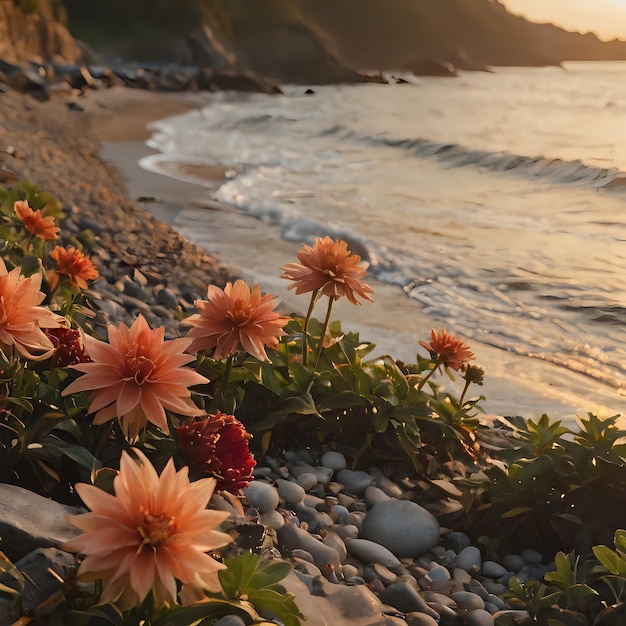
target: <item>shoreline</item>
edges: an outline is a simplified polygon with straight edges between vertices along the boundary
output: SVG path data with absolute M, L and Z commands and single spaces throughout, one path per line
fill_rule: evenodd
M 263 292 L 270 292 L 279 297 L 283 310 L 297 311 L 307 304 L 287 289 L 287 283 L 279 278 L 279 267 L 295 259 L 299 244 L 283 240 L 278 227 L 244 214 L 237 209 L 215 201 L 214 194 L 224 179 L 224 168 L 194 169 L 178 163 L 167 163 L 167 157 L 149 171 L 139 161 L 161 154 L 145 144 L 151 135 L 150 123 L 197 108 L 198 101 L 179 95 L 142 92 L 142 106 L 136 106 L 127 118 L 122 106 L 121 115 L 105 120 L 99 134 L 101 141 L 98 155 L 117 170 L 124 180 L 129 197 L 156 218 L 170 226 L 194 244 L 219 258 L 237 275 L 250 282 L 258 282 Z M 528 368 L 528 358 L 480 344 L 473 344 L 472 348 L 476 355 L 476 363 L 484 367 L 486 374 L 484 388 L 475 391 L 487 397 L 481 405 L 488 414 L 515 415 L 536 419 L 544 413 L 573 425 L 577 415 L 597 411 L 608 416 L 618 412 L 593 397 L 593 381 L 563 369 L 557 383 L 546 384 L 546 380 L 554 380 L 554 366 L 537 360 Z M 418 351 L 418 340 L 428 338 L 432 328 L 439 329 L 442 323 L 422 313 L 420 305 L 405 295 L 399 287 L 368 279 L 375 290 L 374 303 L 356 307 L 338 300 L 332 318 L 341 320 L 344 330 L 360 331 L 362 340 L 374 342 L 378 346 L 372 355 L 389 354 L 398 359 L 412 361 Z M 371 306 L 385 309 L 383 314 L 372 315 Z M 263 259 L 262 268 L 254 261 L 254 256 Z M 203 176 L 195 183 L 190 181 L 194 174 Z M 516 398 L 523 399 L 523 407 L 517 408 Z M 126 136 L 120 132 L 120 124 L 128 130 Z M 444 385 L 448 380 L 443 377 L 437 381 Z M 116 129 L 108 130 L 106 125 L 117 125 Z M 264 268 L 276 267 L 274 274 Z

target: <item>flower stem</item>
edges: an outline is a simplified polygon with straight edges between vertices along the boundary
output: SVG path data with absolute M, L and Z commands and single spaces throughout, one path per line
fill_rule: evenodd
M 466 380 L 465 383 L 464 387 L 458 402 L 459 410 L 462 408 L 466 394 L 470 385 L 472 381 L 470 380 Z
M 313 371 L 315 372 L 319 363 L 324 346 L 324 342 L 327 330 L 329 325 L 330 317 L 334 300 L 331 296 L 329 299 L 327 311 L 320 337 L 318 349 L 314 366 Z
M 220 394 L 224 410 L 227 411 L 231 409 L 227 406 L 226 407 L 227 401 L 226 391 L 227 389 L 230 375 L 232 370 L 234 355 L 228 357 L 222 376 L 221 383 Z
M 419 384 L 417 388 L 418 391 L 422 389 L 427 381 L 431 378 L 435 371 L 436 371 L 443 361 L 440 355 L 434 363 L 433 367 L 422 379 Z
M 308 329 L 310 320 L 313 310 L 318 298 L 319 290 L 317 289 L 312 292 L 310 303 L 306 316 L 303 328 L 302 349 L 302 364 L 306 367 L 308 360 Z

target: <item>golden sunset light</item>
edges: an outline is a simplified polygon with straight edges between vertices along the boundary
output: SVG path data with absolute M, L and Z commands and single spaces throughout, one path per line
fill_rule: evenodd
M 523 15 L 532 21 L 547 22 L 552 22 L 569 30 L 576 30 L 582 32 L 595 32 L 600 38 L 608 40 L 615 38 L 626 39 L 626 0 L 503 0 L 503 4 L 513 13 Z

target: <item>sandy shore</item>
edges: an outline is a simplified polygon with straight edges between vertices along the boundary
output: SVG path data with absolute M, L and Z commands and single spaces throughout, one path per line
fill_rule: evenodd
M 294 259 L 300 245 L 282 240 L 278 228 L 245 215 L 214 200 L 214 193 L 224 178 L 224 168 L 196 169 L 174 163 L 160 162 L 161 175 L 140 166 L 139 161 L 156 153 L 145 144 L 151 133 L 148 125 L 153 121 L 182 113 L 196 106 L 199 101 L 183 96 L 121 90 L 110 90 L 95 95 L 88 105 L 88 113 L 97 115 L 96 137 L 102 142 L 99 155 L 115 167 L 123 177 L 129 196 L 157 218 L 171 226 L 191 241 L 221 259 L 233 272 L 251 282 L 259 282 L 263 291 L 277 294 L 285 309 L 302 311 L 308 303 L 287 290 L 288 284 L 279 278 L 278 268 Z M 488 413 L 517 414 L 535 418 L 546 412 L 552 417 L 573 421 L 576 415 L 592 411 L 613 415 L 617 407 L 602 402 L 590 380 L 564 370 L 555 379 L 553 366 L 536 361 L 530 371 L 527 359 L 486 346 L 472 345 L 479 363 L 487 372 L 485 386 L 480 391 L 488 398 L 482 405 Z M 341 319 L 345 329 L 360 331 L 362 338 L 377 344 L 376 354 L 386 353 L 406 361 L 415 360 L 419 339 L 428 338 L 431 328 L 439 328 L 441 323 L 424 314 L 419 304 L 407 298 L 400 288 L 372 280 L 376 303 L 355 307 L 346 302 L 339 301 L 334 311 L 334 319 Z

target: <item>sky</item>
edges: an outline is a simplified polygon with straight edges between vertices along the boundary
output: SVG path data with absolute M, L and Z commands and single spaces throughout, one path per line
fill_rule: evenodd
M 626 39 L 626 0 L 500 0 L 511 12 L 525 15 L 529 20 L 544 22 L 549 21 L 571 30 L 577 30 L 581 32 L 593 31 L 600 37 L 604 39 L 611 39 L 615 37 Z

